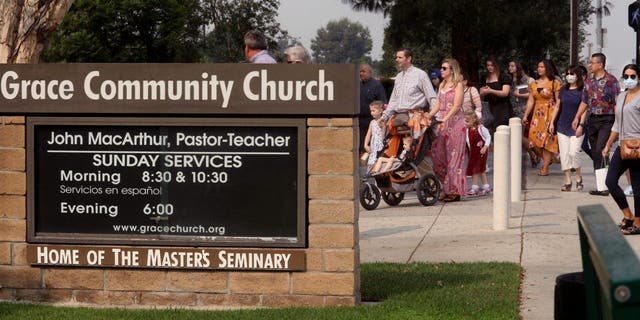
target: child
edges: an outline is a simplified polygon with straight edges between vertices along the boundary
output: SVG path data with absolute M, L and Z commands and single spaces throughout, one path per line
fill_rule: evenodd
M 403 146 L 403 150 L 398 157 L 385 157 L 385 156 L 378 158 L 374 166 L 370 171 L 371 174 L 376 174 L 385 172 L 389 171 L 393 169 L 394 165 L 399 166 L 406 158 L 411 150 L 412 142 L 413 138 L 409 135 L 407 135 L 402 138 Z
M 363 161 L 368 152 L 367 164 L 369 171 L 376 162 L 379 153 L 384 147 L 385 128 L 380 126 L 378 122 L 382 115 L 384 103 L 380 100 L 376 100 L 371 103 L 369 107 L 373 119 L 370 123 L 364 141 L 364 147 L 366 152 L 363 156 Z
M 464 118 L 466 129 L 468 152 L 468 161 L 466 173 L 467 176 L 472 176 L 472 185 L 466 194 L 474 196 L 476 195 L 483 196 L 489 194 L 491 190 L 487 178 L 486 173 L 488 153 L 488 149 L 491 142 L 491 137 L 489 131 L 481 123 L 476 113 L 472 110 L 468 110 L 464 112 Z M 483 184 L 481 191 L 478 184 L 479 180 Z

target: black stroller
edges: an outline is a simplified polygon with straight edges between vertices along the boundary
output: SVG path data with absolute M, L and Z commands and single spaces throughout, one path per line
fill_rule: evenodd
M 418 139 L 416 144 L 411 153 L 390 171 L 378 174 L 365 176 L 362 180 L 359 197 L 361 205 L 367 210 L 373 210 L 377 208 L 380 202 L 381 198 L 390 206 L 397 206 L 404 198 L 404 193 L 412 191 L 416 191 L 417 197 L 421 204 L 425 206 L 430 206 L 434 204 L 438 201 L 441 190 L 440 184 L 436 176 L 431 172 L 420 173 L 419 167 L 423 161 L 426 154 L 435 138 L 434 126 L 438 123 L 435 118 Z M 410 134 L 401 127 L 398 131 L 398 134 Z

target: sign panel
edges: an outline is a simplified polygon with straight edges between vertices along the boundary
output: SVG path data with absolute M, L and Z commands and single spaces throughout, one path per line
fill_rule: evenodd
M 332 115 L 353 116 L 359 114 L 359 99 L 358 76 L 354 64 L 315 65 L 311 64 L 275 64 L 271 65 L 245 64 L 6 64 L 0 66 L 0 114 L 170 114 L 191 115 L 213 114 L 236 115 Z
M 126 247 L 112 247 L 100 246 L 96 247 L 80 246 L 46 245 L 27 245 L 27 260 L 29 264 L 44 266 L 77 267 L 105 267 L 128 268 L 199 269 L 234 270 L 279 271 L 298 271 L 305 270 L 306 264 L 304 250 L 300 249 L 227 249 L 196 248 Z
M 28 117 L 27 121 L 28 161 L 28 241 L 46 243 L 90 243 L 225 246 L 300 247 L 305 246 L 306 210 L 306 132 L 304 119 L 180 119 L 146 118 L 38 118 Z

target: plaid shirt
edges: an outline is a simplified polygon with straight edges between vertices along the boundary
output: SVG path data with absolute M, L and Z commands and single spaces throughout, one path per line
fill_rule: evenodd
M 424 107 L 428 105 L 433 105 L 436 99 L 436 95 L 432 84 L 426 72 L 418 68 L 411 66 L 405 71 L 398 73 L 395 79 L 394 87 L 388 104 L 388 108 L 384 111 L 382 118 L 387 121 L 393 115 L 397 113 L 403 113 L 418 107 Z
M 582 95 L 582 102 L 588 105 L 591 115 L 614 115 L 614 110 L 616 103 L 616 98 L 620 92 L 619 81 L 612 75 L 605 71 L 605 75 L 599 79 L 595 79 L 595 75 L 593 73 L 586 79 Z

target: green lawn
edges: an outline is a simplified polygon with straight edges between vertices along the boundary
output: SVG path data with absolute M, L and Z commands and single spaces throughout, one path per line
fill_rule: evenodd
M 227 311 L 147 310 L 68 308 L 20 304 L 0 303 L 0 319 L 61 319 L 105 320 L 122 319 L 260 319 L 422 319 L 519 319 L 518 294 L 520 279 L 520 266 L 512 263 L 450 263 L 436 264 L 414 263 L 410 264 L 369 263 L 362 264 L 361 285 L 363 301 L 379 301 L 379 304 L 354 307 L 268 309 Z

